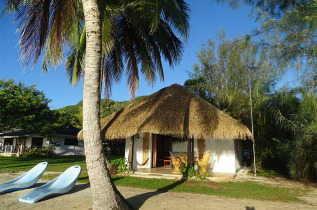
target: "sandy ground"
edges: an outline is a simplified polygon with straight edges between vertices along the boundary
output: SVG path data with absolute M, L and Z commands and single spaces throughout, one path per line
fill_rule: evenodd
M 184 193 L 164 192 L 160 192 L 136 188 L 118 187 L 119 190 L 126 199 L 137 209 L 152 209 L 150 210 L 163 209 L 183 210 L 186 209 L 247 209 L 251 210 L 256 209 L 317 209 L 317 187 L 313 185 L 306 185 L 301 183 L 284 180 L 259 178 L 256 180 L 270 184 L 285 187 L 292 187 L 296 186 L 309 191 L 302 199 L 308 202 L 304 204 L 298 203 L 275 202 L 267 201 L 262 201 L 246 199 L 238 199 L 214 196 Z M 0 209 L 6 210 L 15 209 L 49 210 L 54 209 L 58 210 L 67 209 L 92 209 L 92 199 L 89 184 L 77 184 L 69 194 L 53 197 L 41 201 L 35 204 L 26 204 L 18 202 L 18 198 L 23 195 L 32 190 L 33 188 L 4 194 L 0 195 Z M 20 174 L 0 174 L 0 183 L 7 181 L 19 175 Z M 46 181 L 40 180 L 34 187 L 42 185 Z M 252 180 L 253 178 L 238 177 L 237 181 L 248 179 Z

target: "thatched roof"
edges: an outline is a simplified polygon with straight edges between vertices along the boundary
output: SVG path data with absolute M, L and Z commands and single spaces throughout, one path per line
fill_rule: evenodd
M 185 88 L 177 84 L 173 84 L 154 93 L 141 101 L 132 104 L 120 111 L 112 114 L 102 119 L 101 122 L 102 136 L 106 139 L 117 139 L 129 137 L 141 132 L 145 132 L 164 135 L 168 135 L 183 138 L 197 138 L 226 140 L 239 139 L 244 140 L 249 139 L 253 141 L 253 136 L 247 127 L 201 98 L 191 93 Z M 83 139 L 82 130 L 78 135 L 78 139 Z

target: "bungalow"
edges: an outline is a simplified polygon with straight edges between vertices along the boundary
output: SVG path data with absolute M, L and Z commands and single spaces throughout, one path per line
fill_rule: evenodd
M 4 133 L 0 134 L 0 155 L 7 156 L 21 155 L 22 154 L 33 148 L 45 148 L 53 144 L 54 144 L 54 148 L 53 155 L 84 155 L 84 146 L 82 141 L 78 141 L 77 136 L 80 129 L 74 127 L 70 127 L 66 129 L 56 129 L 55 131 L 56 135 L 53 137 L 52 141 L 47 141 L 49 140 L 38 132 L 33 130 L 28 131 L 24 130 L 18 130 L 11 132 Z
M 132 104 L 120 111 L 114 113 L 101 120 L 102 136 L 108 140 L 125 139 L 125 158 L 129 162 L 131 167 L 135 170 L 151 169 L 149 172 L 154 168 L 160 168 L 169 167 L 171 157 L 170 152 L 175 157 L 180 156 L 185 154 L 197 161 L 202 159 L 205 153 L 210 152 L 212 155 L 209 161 L 209 172 L 235 173 L 243 166 L 242 153 L 242 142 L 252 145 L 253 137 L 248 128 L 222 111 L 221 111 L 206 101 L 190 92 L 182 86 L 174 84 L 150 95 L 141 101 Z M 82 130 L 78 135 L 79 140 L 83 138 Z

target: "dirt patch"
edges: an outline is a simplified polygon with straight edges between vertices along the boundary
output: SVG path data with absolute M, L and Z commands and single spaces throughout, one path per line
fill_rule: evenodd
M 189 186 L 189 187 L 193 186 L 197 186 L 198 185 L 202 187 L 206 187 L 210 189 L 217 190 L 220 188 L 219 185 L 219 183 L 218 182 L 206 181 L 188 181 L 184 183 L 185 186 Z
M 306 202 L 307 204 L 312 205 L 317 207 L 317 185 L 316 183 L 308 182 L 302 182 L 291 180 L 281 176 L 273 176 L 269 178 L 267 177 L 255 177 L 251 175 L 247 175 L 249 176 L 237 176 L 235 180 L 236 182 L 243 181 L 254 181 L 263 184 L 265 184 L 277 187 L 281 187 L 286 188 L 295 189 L 298 191 L 300 191 L 304 194 L 301 196 L 298 198 Z

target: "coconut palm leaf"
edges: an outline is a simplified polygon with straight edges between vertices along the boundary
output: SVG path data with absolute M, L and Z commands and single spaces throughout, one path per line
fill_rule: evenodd
M 100 7 L 104 8 L 101 13 L 102 19 L 102 37 L 103 63 L 101 71 L 106 96 L 110 96 L 112 82 L 120 79 L 123 72 L 124 63 L 126 66 L 126 74 L 128 79 L 127 84 L 128 84 L 131 96 L 133 98 L 138 87 L 139 77 L 139 72 L 145 75 L 146 80 L 152 85 L 156 79 L 157 73 L 162 81 L 164 79 L 163 67 L 161 62 L 162 56 L 168 62 L 171 67 L 180 60 L 183 49 L 182 41 L 175 35 L 173 29 L 179 32 L 187 32 L 183 35 L 186 37 L 188 32 L 188 23 L 187 19 L 188 15 L 187 6 L 182 3 L 184 1 L 176 1 L 172 3 L 168 1 L 160 2 L 159 7 L 157 1 L 124 0 L 118 1 L 100 2 Z M 73 80 L 75 74 L 71 72 L 77 68 L 71 67 L 75 62 L 68 62 L 67 70 L 69 78 Z M 169 11 L 164 10 L 171 10 L 167 5 L 172 5 L 177 12 L 185 11 L 186 14 L 176 16 Z M 155 20 L 156 13 L 165 15 L 160 15 L 159 21 Z M 69 57 L 68 61 L 74 61 L 74 57 Z M 75 48 L 71 50 L 77 51 Z M 84 74 L 76 74 L 79 76 Z M 139 20 L 142 16 L 142 21 Z M 153 24 L 156 24 L 155 29 Z M 76 48 L 77 45 L 72 45 Z
M 46 54 L 48 54 L 44 60 L 43 66 L 44 72 L 51 65 L 58 65 L 63 57 L 63 52 L 66 42 L 73 37 L 72 35 L 77 27 L 83 19 L 83 14 L 79 0 L 66 0 L 62 1 L 54 0 L 8 0 L 5 8 L 4 13 L 14 12 L 16 16 L 15 21 L 18 21 L 18 28 L 21 32 L 19 43 L 21 54 L 21 58 L 26 68 L 33 59 L 33 66 L 36 64 L 46 44 Z
M 77 43 L 73 45 L 72 45 L 67 57 L 66 62 L 66 72 L 68 76 L 69 80 L 69 82 L 76 86 L 83 73 L 84 65 L 84 61 L 86 45 L 86 32 L 85 28 L 84 28 L 81 33 Z

